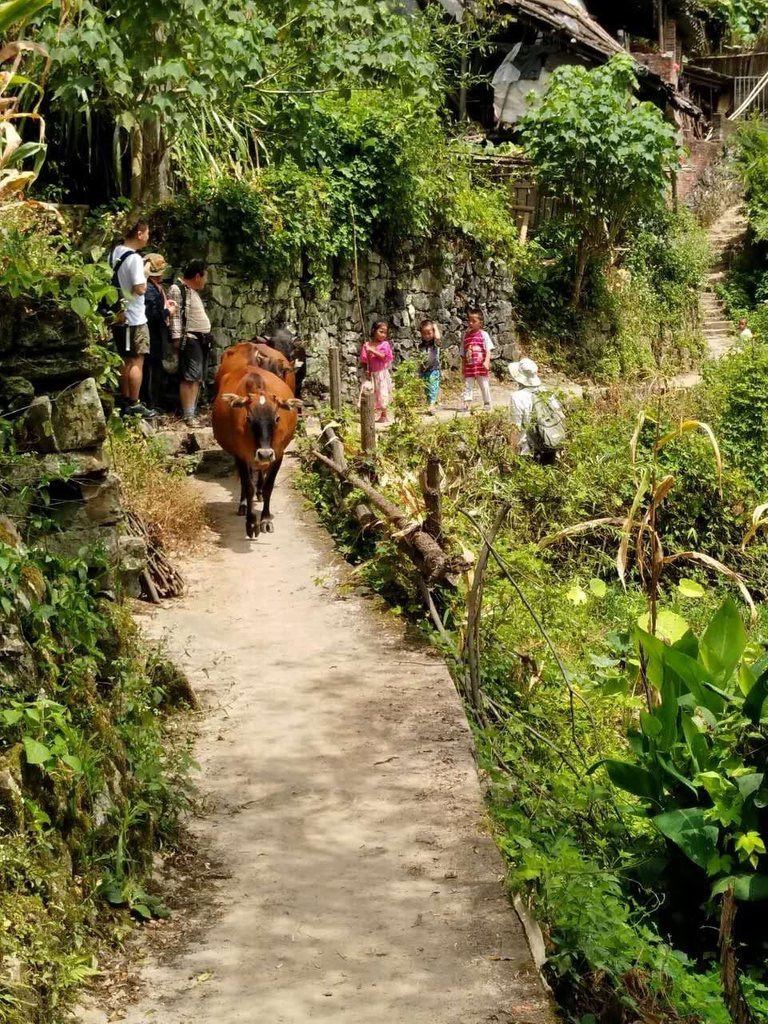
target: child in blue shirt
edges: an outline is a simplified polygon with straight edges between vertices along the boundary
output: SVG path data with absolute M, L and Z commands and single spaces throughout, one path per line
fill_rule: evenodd
M 428 406 L 428 414 L 434 415 L 437 407 L 441 377 L 440 364 L 440 334 L 437 325 L 432 321 L 427 319 L 422 321 L 420 325 L 420 353 L 421 357 L 420 376 L 424 382 Z

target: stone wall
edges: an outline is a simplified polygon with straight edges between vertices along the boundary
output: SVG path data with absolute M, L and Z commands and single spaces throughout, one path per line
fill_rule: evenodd
M 296 331 L 308 349 L 308 391 L 321 392 L 327 385 L 327 349 L 332 343 L 341 347 L 345 389 L 351 394 L 357 387 L 358 358 L 362 339 L 360 308 L 367 331 L 374 319 L 388 319 L 397 360 L 410 356 L 418 347 L 418 326 L 423 318 L 432 318 L 441 326 L 446 366 L 459 366 L 459 349 L 468 308 L 478 304 L 485 313 L 487 327 L 496 343 L 495 361 L 499 370 L 506 361 L 519 357 L 513 302 L 514 285 L 509 268 L 495 260 L 479 261 L 465 250 L 448 248 L 437 254 L 408 251 L 391 260 L 372 252 L 359 261 L 359 305 L 353 265 L 338 266 L 329 295 L 321 295 L 297 273 L 293 279 L 273 284 L 243 279 L 235 269 L 236 262 L 223 244 L 213 241 L 207 250 L 210 285 L 205 295 L 218 354 L 229 345 L 284 324 Z
M 82 321 L 73 313 L 41 300 L 34 302 L 12 299 L 4 295 L 0 299 L 0 406 L 4 411 L 24 408 L 34 396 L 57 391 L 95 374 L 100 367 L 89 347 L 89 341 L 86 328 Z
M 53 396 L 43 395 L 33 399 L 19 427 L 20 442 L 28 451 L 23 457 L 0 458 L 0 477 L 4 482 L 0 497 L 0 513 L 10 516 L 15 522 L 28 524 L 28 539 L 53 554 L 75 558 L 82 549 L 95 544 L 103 548 L 116 568 L 128 593 L 138 595 L 139 578 L 146 565 L 146 549 L 143 539 L 125 534 L 119 479 L 111 470 L 103 446 L 107 436 L 107 426 L 95 379 L 89 378 Z M 42 511 L 55 528 L 43 536 L 36 536 L 34 524 L 42 487 L 47 493 L 48 502 Z

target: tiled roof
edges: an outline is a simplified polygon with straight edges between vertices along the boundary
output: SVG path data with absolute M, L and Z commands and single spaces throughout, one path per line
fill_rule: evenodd
M 559 32 L 567 33 L 577 43 L 605 57 L 610 57 L 615 53 L 624 52 L 620 43 L 616 40 L 591 16 L 575 4 L 565 0 L 502 0 L 504 6 L 512 8 L 519 16 L 549 25 Z

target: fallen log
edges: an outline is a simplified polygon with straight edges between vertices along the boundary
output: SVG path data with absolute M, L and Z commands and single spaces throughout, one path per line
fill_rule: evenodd
M 414 521 L 394 503 L 373 488 L 371 484 L 352 470 L 315 450 L 314 457 L 352 487 L 365 495 L 369 504 L 381 514 L 393 537 L 420 569 L 426 582 L 431 583 L 448 580 L 469 570 L 471 566 L 463 557 L 446 555 L 436 540 L 423 529 L 420 523 Z

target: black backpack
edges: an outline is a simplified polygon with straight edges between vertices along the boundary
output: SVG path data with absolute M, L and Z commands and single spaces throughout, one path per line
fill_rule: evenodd
M 117 321 L 120 314 L 124 310 L 123 299 L 119 283 L 118 273 L 123 264 L 128 257 L 136 253 L 136 250 L 129 249 L 128 251 L 121 255 L 114 265 L 111 282 L 112 286 L 117 292 L 117 298 L 112 302 L 105 296 L 100 300 L 97 308 L 99 315 L 113 323 Z M 108 261 L 114 249 L 107 254 L 107 263 Z

